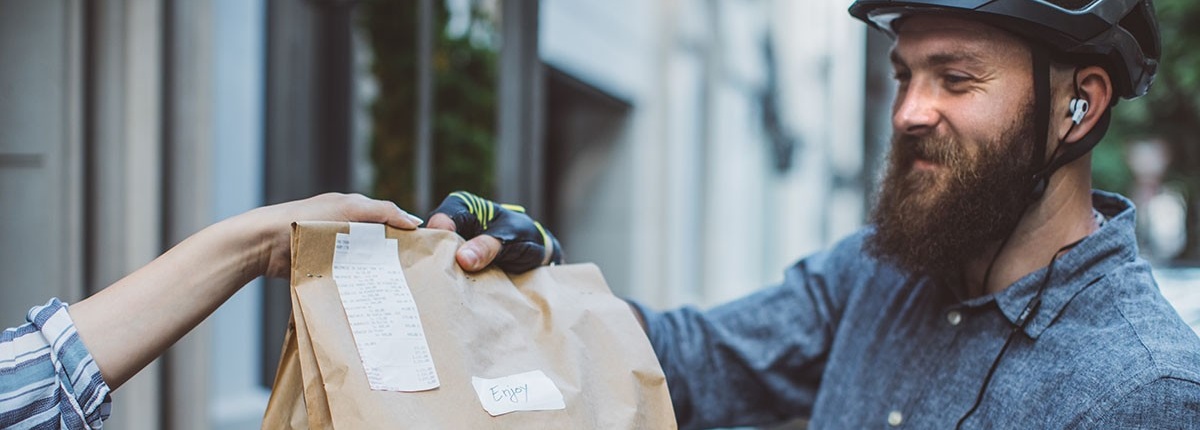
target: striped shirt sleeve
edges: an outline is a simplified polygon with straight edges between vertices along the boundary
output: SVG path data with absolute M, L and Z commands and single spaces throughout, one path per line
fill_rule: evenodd
M 53 298 L 46 305 L 33 308 L 29 311 L 26 324 L 0 332 L 0 428 L 28 428 L 99 429 L 110 414 L 110 389 L 102 378 L 99 368 L 79 337 L 65 304 Z

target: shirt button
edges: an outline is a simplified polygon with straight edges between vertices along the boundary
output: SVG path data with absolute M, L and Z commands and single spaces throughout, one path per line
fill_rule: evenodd
M 956 326 L 960 324 L 962 320 L 962 314 L 958 311 L 949 311 L 946 316 L 948 323 L 952 326 Z
M 889 425 L 894 426 L 900 426 L 903 421 L 903 416 L 901 412 L 897 410 L 894 410 L 889 413 L 887 417 L 887 421 Z

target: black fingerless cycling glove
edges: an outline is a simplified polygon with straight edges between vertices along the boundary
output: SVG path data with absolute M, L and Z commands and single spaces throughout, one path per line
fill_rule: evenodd
M 499 204 L 464 191 L 457 191 L 448 195 L 433 213 L 443 213 L 450 217 L 462 237 L 469 240 L 481 234 L 493 236 L 501 242 L 502 247 L 493 263 L 506 272 L 521 273 L 542 265 L 561 264 L 563 260 L 561 248 L 556 238 L 538 222 L 527 215 L 523 207 L 515 205 Z

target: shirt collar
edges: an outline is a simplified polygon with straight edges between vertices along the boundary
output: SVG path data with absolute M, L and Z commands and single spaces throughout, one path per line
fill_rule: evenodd
M 1105 276 L 1118 266 L 1135 259 L 1138 252 L 1134 230 L 1135 222 L 1135 210 L 1132 202 L 1117 194 L 1093 190 L 1093 207 L 1109 219 L 1100 228 L 1057 259 L 1039 309 L 1025 327 L 1025 333 L 1035 340 L 1059 315 L 1070 301 L 1079 293 Z M 1036 294 L 1046 275 L 1046 266 L 1023 277 L 993 297 L 1004 316 L 1014 325 L 1022 312 Z M 977 305 L 990 301 L 985 297 L 963 303 L 968 306 Z

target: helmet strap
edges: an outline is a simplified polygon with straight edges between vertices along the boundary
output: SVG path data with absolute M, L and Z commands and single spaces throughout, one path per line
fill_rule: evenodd
M 1034 45 L 1032 49 L 1033 53 L 1033 69 L 1035 100 L 1035 131 L 1037 137 L 1031 166 L 1034 183 L 1030 196 L 1030 202 L 1038 200 L 1043 196 L 1051 176 L 1060 168 L 1080 158 L 1092 150 L 1100 141 L 1108 129 L 1111 122 L 1111 109 L 1105 112 L 1090 131 L 1077 142 L 1068 145 L 1064 139 L 1060 140 L 1049 160 L 1044 160 L 1045 148 L 1048 138 L 1049 123 L 1052 119 L 1050 113 L 1050 66 L 1049 55 L 1045 49 Z M 1068 131 L 1068 136 L 1079 123 L 1075 122 Z M 1076 97 L 1080 98 L 1079 88 L 1075 86 Z
M 1049 133 L 1050 111 L 1050 62 L 1049 53 L 1037 43 L 1031 43 L 1032 59 L 1032 74 L 1034 86 L 1034 107 L 1035 135 L 1034 149 L 1030 166 L 1034 184 L 1030 196 L 1030 202 L 1040 199 L 1044 193 L 1049 177 L 1054 172 L 1045 170 L 1046 164 L 1045 157 L 1046 145 Z
M 1111 110 L 1103 114 L 1091 131 L 1077 142 L 1071 144 L 1067 144 L 1060 142 L 1059 148 L 1056 148 L 1055 155 L 1045 167 L 1038 175 L 1045 178 L 1044 180 L 1048 182 L 1049 177 L 1058 169 L 1081 157 L 1091 151 L 1101 140 L 1110 125 L 1111 119 Z

